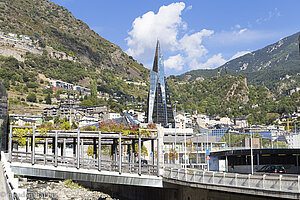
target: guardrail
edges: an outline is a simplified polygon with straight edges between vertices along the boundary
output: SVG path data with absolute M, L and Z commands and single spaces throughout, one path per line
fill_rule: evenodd
M 221 172 L 203 171 L 191 169 L 183 169 L 165 168 L 163 177 L 171 179 L 193 183 L 217 185 L 222 186 L 242 188 L 255 189 L 274 191 L 278 191 L 294 193 L 300 193 L 300 176 L 295 175 L 281 174 L 253 174 L 255 175 L 248 174 L 226 173 Z

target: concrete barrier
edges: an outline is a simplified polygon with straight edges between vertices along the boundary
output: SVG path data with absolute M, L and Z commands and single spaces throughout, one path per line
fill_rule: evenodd
M 15 174 L 13 173 L 11 169 L 10 164 L 7 160 L 5 153 L 2 150 L 1 153 L 1 158 L 4 175 L 5 180 L 6 178 L 6 183 L 8 190 L 10 198 L 11 199 L 27 200 L 27 189 L 25 189 L 19 188 L 19 182 L 18 178 L 15 178 Z

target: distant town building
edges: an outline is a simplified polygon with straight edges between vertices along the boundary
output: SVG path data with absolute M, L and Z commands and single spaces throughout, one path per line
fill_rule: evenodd
M 285 136 L 289 147 L 292 148 L 300 148 L 300 134 L 289 134 L 291 135 L 287 135 Z
M 63 89 L 71 91 L 75 91 L 81 93 L 83 95 L 90 95 L 91 93 L 91 89 L 86 88 L 81 86 L 77 86 L 70 83 L 65 82 L 58 80 L 50 80 L 50 83 L 53 89 L 53 93 L 54 93 L 56 92 L 56 88 L 61 89 Z
M 248 127 L 248 120 L 242 117 L 238 118 L 235 118 L 234 121 L 234 127 L 237 128 L 244 128 Z
M 175 122 L 173 114 L 172 106 L 168 89 L 167 82 L 165 75 L 163 60 L 162 54 L 161 54 L 159 42 L 157 41 L 155 56 L 152 70 L 150 74 L 150 86 L 148 95 L 147 108 L 147 123 L 152 122 L 157 124 L 161 124 L 164 127 L 169 127 L 171 123 L 171 127 L 175 127 Z
M 175 117 L 176 124 L 176 128 L 180 128 L 182 129 L 189 128 L 193 128 L 193 122 L 191 118 L 188 113 L 178 113 Z
M 11 114 L 9 115 L 11 123 L 21 126 L 29 125 L 32 126 L 40 126 L 42 123 L 42 117 L 44 116 L 38 115 L 23 115 L 15 114 Z
M 296 92 L 300 91 L 300 87 L 294 87 L 296 88 L 292 88 L 286 91 L 287 96 L 288 95 L 291 95 Z
M 260 138 L 252 138 L 252 148 L 257 149 L 261 148 L 260 147 Z M 247 138 L 244 138 L 242 142 L 242 146 L 244 146 L 246 148 L 251 148 L 251 138 L 249 137 L 245 137 Z
M 88 117 L 84 116 L 79 122 L 79 127 L 82 127 L 90 125 L 97 124 L 99 121 L 99 119 L 92 117 Z
M 119 113 L 107 113 L 106 115 L 105 113 L 104 119 L 105 121 L 109 120 L 113 120 L 119 118 L 121 118 L 121 114 Z

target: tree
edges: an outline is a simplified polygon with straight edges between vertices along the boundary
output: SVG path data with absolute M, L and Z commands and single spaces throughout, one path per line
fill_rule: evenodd
M 71 128 L 71 124 L 70 126 L 69 122 L 66 121 L 61 124 L 61 128 L 64 130 L 70 130 Z
M 27 101 L 32 102 L 37 102 L 37 99 L 35 94 L 31 93 L 26 97 L 26 99 Z
M 178 159 L 178 154 L 176 149 L 172 148 L 171 148 L 169 152 L 168 157 L 171 161 L 176 161 L 174 160 Z
M 47 104 L 51 105 L 52 101 L 51 103 L 51 97 L 49 92 L 45 99 L 46 103 Z

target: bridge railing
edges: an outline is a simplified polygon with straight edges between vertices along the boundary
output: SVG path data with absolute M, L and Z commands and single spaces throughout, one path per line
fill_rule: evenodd
M 35 164 L 46 165 L 60 166 L 73 168 L 77 168 L 77 161 L 78 161 L 76 157 L 60 156 L 57 157 L 57 164 L 55 164 L 55 157 L 53 154 L 49 154 L 35 153 Z M 31 152 L 16 151 L 12 151 L 12 162 L 31 163 L 32 161 L 31 156 Z M 119 172 L 119 161 L 115 161 L 108 159 L 101 159 L 101 168 L 102 170 Z M 91 158 L 80 158 L 80 162 L 79 167 L 85 169 L 93 169 L 98 170 L 98 159 Z M 122 173 L 138 173 L 139 169 L 139 163 L 122 162 Z M 141 174 L 152 175 L 157 175 L 157 166 L 149 164 L 143 164 L 141 168 Z
M 8 162 L 21 162 L 35 164 L 51 165 L 55 167 L 59 166 L 80 168 L 114 171 L 121 173 L 125 172 L 136 173 L 139 175 L 148 174 L 160 176 L 160 166 L 159 155 L 155 159 L 154 148 L 154 142 L 156 142 L 157 153 L 159 151 L 159 133 L 157 130 L 147 129 L 139 130 L 138 134 L 123 134 L 123 132 L 81 131 L 80 129 L 74 130 L 48 130 L 50 131 L 37 130 L 36 127 L 28 126 L 10 126 L 8 149 Z M 150 140 L 151 152 L 151 164 L 144 164 L 145 161 L 142 162 L 142 143 Z M 137 143 L 138 145 L 138 151 L 134 150 Z M 149 131 L 145 135 L 143 131 Z M 105 159 L 107 155 L 110 159 Z M 136 153 L 139 156 L 135 157 Z
M 226 173 L 221 172 L 203 171 L 191 169 L 183 169 L 165 168 L 163 177 L 170 179 L 194 183 L 215 185 L 231 187 L 254 189 L 277 191 L 300 193 L 300 176 L 295 175 L 281 174 L 253 174 L 255 175 L 248 174 Z

